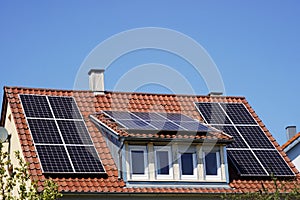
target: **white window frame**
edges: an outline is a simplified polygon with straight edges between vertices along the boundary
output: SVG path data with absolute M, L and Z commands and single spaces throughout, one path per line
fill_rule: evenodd
M 186 151 L 188 152 L 180 152 L 179 155 L 179 160 L 178 158 L 179 162 L 180 178 L 183 180 L 197 180 L 197 175 L 198 177 L 197 170 L 197 156 L 196 152 L 192 152 Z M 189 153 L 192 154 L 193 162 L 193 175 L 183 175 L 182 172 L 182 168 L 181 155 L 185 153 Z
M 129 146 L 129 153 L 130 171 L 130 176 L 132 180 L 148 180 L 149 178 L 148 161 L 147 147 L 145 146 Z M 132 167 L 133 162 L 132 161 L 132 151 L 143 151 L 144 153 L 144 173 L 143 175 L 137 174 L 133 174 L 132 171 L 133 168 Z
M 172 154 L 171 147 L 169 146 L 154 146 L 155 163 L 155 171 L 156 179 L 160 180 L 165 179 L 163 180 L 168 180 L 173 179 L 173 175 Z M 164 175 L 158 174 L 158 165 L 157 152 L 160 152 L 158 151 L 163 151 L 163 152 L 167 151 L 168 153 L 169 172 L 169 174 L 168 175 Z
M 204 172 L 204 176 L 206 180 L 221 180 L 221 165 L 220 161 L 221 163 L 220 152 L 218 151 L 214 151 L 216 152 L 203 152 L 203 156 Z M 210 154 L 208 153 L 215 153 L 216 155 L 217 171 L 217 175 L 206 175 L 206 154 Z

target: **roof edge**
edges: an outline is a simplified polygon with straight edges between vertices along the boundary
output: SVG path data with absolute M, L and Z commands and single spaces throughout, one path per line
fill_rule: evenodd
M 104 92 L 105 94 L 110 93 L 127 94 L 131 94 L 150 95 L 164 95 L 173 96 L 192 97 L 207 97 L 217 99 L 229 98 L 233 98 L 246 99 L 245 96 L 230 96 L 232 95 L 224 96 L 215 96 L 196 94 L 178 94 L 160 93 L 142 92 L 131 92 L 119 91 L 115 91 L 105 90 Z M 85 89 L 77 90 L 67 89 L 49 88 L 39 88 L 19 86 L 4 86 L 4 90 L 7 89 L 17 89 L 36 90 L 42 90 L 57 91 L 76 92 L 88 92 L 93 93 L 92 91 L 88 89 L 84 90 Z M 99 95 L 94 95 L 97 96 Z
M 290 139 L 284 144 L 281 146 L 283 150 L 287 148 L 288 146 L 289 148 L 287 151 L 292 148 L 297 144 L 300 142 L 298 139 L 300 136 L 300 132 L 297 133 L 297 134 Z M 291 145 L 293 146 L 290 146 Z
M 1 113 L 0 126 L 4 126 L 5 124 L 6 113 L 8 101 L 7 102 L 5 87 L 3 87 L 3 92 L 4 90 L 3 97 L 2 105 L 1 109 Z

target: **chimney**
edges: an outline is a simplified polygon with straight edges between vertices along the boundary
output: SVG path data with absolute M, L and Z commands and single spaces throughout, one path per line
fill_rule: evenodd
M 287 140 L 291 139 L 292 137 L 296 135 L 296 126 L 287 126 L 286 129 Z
M 95 95 L 104 94 L 104 69 L 92 69 L 88 72 L 89 78 L 89 86 L 90 90 L 94 92 Z

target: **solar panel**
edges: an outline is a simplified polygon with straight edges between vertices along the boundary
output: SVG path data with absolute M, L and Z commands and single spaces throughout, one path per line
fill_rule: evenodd
M 46 96 L 28 95 L 20 95 L 23 107 L 26 117 L 42 167 L 44 173 L 105 173 L 105 171 L 91 139 L 88 131 L 74 99 L 71 97 Z
M 20 95 L 20 97 L 25 113 L 27 117 L 40 118 L 53 118 L 46 96 L 30 95 Z
M 293 176 L 294 174 L 290 168 L 279 153 L 278 152 L 277 150 L 254 150 L 254 151 L 257 156 L 268 172 L 269 174 L 273 174 L 276 176 Z
M 36 145 L 36 147 L 38 154 L 43 170 L 43 172 L 48 173 L 69 172 L 73 172 L 73 169 L 71 164 L 64 146 L 62 145 Z
M 99 159 L 94 147 L 92 146 L 67 146 L 68 151 L 72 161 L 75 171 L 76 172 L 84 172 L 89 173 L 104 172 L 104 169 L 100 160 Z
M 201 115 L 205 120 L 208 123 L 214 127 L 230 135 L 232 135 L 235 140 L 233 143 L 228 145 L 228 155 L 230 159 L 242 176 L 263 176 L 270 175 L 271 171 L 277 176 L 295 176 L 285 161 L 278 156 L 279 154 L 277 150 L 271 142 L 247 109 L 244 104 L 240 103 L 195 103 Z M 272 164 L 272 168 L 269 168 L 270 164 Z M 273 166 L 275 162 L 277 166 Z M 264 152 L 267 155 L 263 155 Z
M 59 132 L 58 128 L 56 127 L 55 120 L 37 119 L 29 119 L 27 120 L 35 143 L 55 144 L 61 144 L 63 143 L 61 138 Z
M 234 126 L 226 126 L 218 125 L 214 125 L 213 127 L 226 133 L 232 136 L 233 136 L 235 141 L 231 144 L 230 144 L 226 147 L 231 148 L 248 148 L 248 147 L 238 132 L 235 128 Z
M 229 157 L 232 161 L 234 165 L 238 168 L 239 171 L 241 176 L 246 176 L 250 175 L 255 176 L 266 176 L 268 175 L 262 167 L 258 161 L 255 157 L 253 153 L 249 150 L 228 150 L 227 152 Z
M 163 130 L 170 131 L 181 131 L 186 130 L 182 128 L 176 124 L 170 121 L 165 120 L 163 121 L 150 121 L 150 124 L 156 127 L 156 130 L 160 130 L 165 131 Z
M 157 114 L 159 113 L 151 112 L 132 112 L 133 114 L 137 116 L 143 120 L 148 122 L 155 121 L 167 121 L 167 119 L 162 115 Z
M 69 119 L 81 119 L 81 116 L 76 104 L 73 98 L 71 97 L 65 97 L 49 96 L 48 98 L 54 114 L 56 118 Z
M 88 144 L 93 144 L 90 137 L 87 129 L 84 122 L 82 121 L 78 121 L 62 120 L 58 120 L 57 122 L 63 138 L 65 143 L 68 144 L 85 144 L 90 145 Z
M 136 119 L 140 119 L 132 114 L 132 113 L 124 111 L 106 111 L 103 113 L 105 113 L 110 117 L 114 119 L 118 119 L 119 120 L 124 119 L 131 120 Z
M 164 131 L 180 131 L 201 132 L 205 132 L 212 130 L 199 122 L 185 115 L 177 113 L 172 113 L 140 112 L 116 111 L 103 111 L 107 116 L 116 121 L 118 125 L 129 130 L 141 130 Z
M 255 120 L 253 118 L 250 114 L 248 110 L 246 108 L 242 103 L 222 103 L 220 104 L 234 124 L 256 124 Z
M 211 131 L 211 129 L 204 125 L 203 125 L 196 121 L 192 122 L 193 121 L 184 121 L 178 122 L 180 121 L 176 121 L 174 122 L 187 130 L 189 130 L 199 132 L 206 132 Z
M 128 129 L 143 130 L 157 130 L 157 128 L 152 126 L 148 123 L 144 121 L 142 121 L 139 119 L 132 119 L 134 120 L 126 119 L 121 119 L 117 121 L 119 122 L 118 123 L 122 125 L 123 126 L 125 126 L 123 127 Z
M 192 121 L 193 123 L 195 120 L 185 115 L 176 113 L 157 113 L 162 116 L 163 116 L 168 119 L 172 121 L 188 122 Z
M 222 109 L 218 103 L 196 103 L 196 105 L 202 116 L 208 124 L 231 124 L 231 123 L 225 113 Z
M 251 148 L 260 148 L 273 149 L 274 147 L 263 131 L 261 129 L 259 126 L 237 126 L 237 130 L 238 129 L 240 133 L 244 138 Z

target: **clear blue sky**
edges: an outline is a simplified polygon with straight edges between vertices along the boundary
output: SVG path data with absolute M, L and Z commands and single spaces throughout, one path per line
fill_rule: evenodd
M 130 29 L 149 26 L 167 28 L 182 32 L 200 43 L 208 52 L 218 67 L 223 79 L 227 95 L 244 95 L 257 113 L 280 144 L 285 143 L 285 126 L 290 125 L 298 125 L 300 131 L 299 115 L 300 111 L 300 94 L 298 80 L 300 72 L 300 1 L 289 1 L 234 1 L 230 0 L 218 1 L 211 0 L 167 1 L 154 0 L 148 1 L 101 1 L 97 0 L 79 1 L 8 1 L 0 0 L 0 58 L 1 62 L 0 85 L 55 88 L 72 89 L 77 71 L 84 59 L 92 49 L 102 41 L 115 34 Z M 111 90 L 120 76 L 134 66 L 139 64 L 155 62 L 169 65 L 179 69 L 179 65 L 184 66 L 186 70 L 189 66 L 181 60 L 163 52 L 149 51 L 137 52 L 121 57 L 106 73 L 106 89 Z M 193 86 L 198 94 L 208 94 L 204 84 L 190 77 Z M 147 86 L 141 90 L 162 92 L 162 88 Z M 2 89 L 0 95 L 4 95 Z

